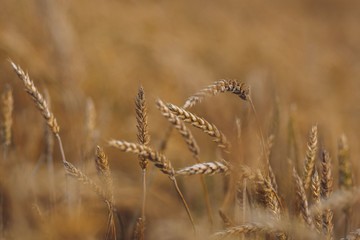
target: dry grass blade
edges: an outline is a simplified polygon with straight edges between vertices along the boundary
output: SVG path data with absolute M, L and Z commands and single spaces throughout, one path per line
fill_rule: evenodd
M 132 143 L 124 141 L 118 140 L 111 140 L 107 143 L 111 146 L 121 150 L 121 151 L 126 152 L 131 152 L 140 155 L 154 163 L 154 165 L 160 169 L 161 171 L 170 176 L 174 176 L 174 170 L 171 165 L 171 164 L 166 158 L 164 155 L 151 149 L 150 147 L 144 146 L 140 144 Z
M 11 85 L 5 85 L 5 89 L 1 95 L 1 108 L 2 113 L 1 130 L 2 143 L 4 147 L 4 151 L 7 151 L 11 143 L 11 139 L 12 137 L 11 132 L 13 121 L 12 117 L 13 107 L 14 104 L 12 90 L 10 86 Z
M 322 162 L 321 187 L 321 196 L 323 199 L 327 199 L 331 196 L 333 189 L 333 181 L 331 165 L 331 161 L 328 152 L 324 150 L 322 154 Z M 327 237 L 327 239 L 333 239 L 333 213 L 331 209 L 326 209 L 323 214 L 323 229 Z
M 360 240 L 360 228 L 356 229 L 356 230 L 351 232 L 348 234 L 347 234 L 345 238 L 341 238 L 341 240 Z
M 317 131 L 317 127 L 316 125 L 311 128 L 311 129 L 307 146 L 306 156 L 305 161 L 304 168 L 303 181 L 305 190 L 309 189 L 310 184 L 312 175 L 313 175 L 315 164 L 315 160 L 317 149 L 317 140 L 318 136 Z
M 11 64 L 18 76 L 22 81 L 24 83 L 26 92 L 30 95 L 37 106 L 41 112 L 43 116 L 47 122 L 48 125 L 51 129 L 54 134 L 58 134 L 60 129 L 56 119 L 53 114 L 49 109 L 46 101 L 36 87 L 33 82 L 29 77 L 29 75 L 24 72 L 21 68 L 14 63 L 10 61 Z
M 215 125 L 210 123 L 204 119 L 199 117 L 194 114 L 183 109 L 172 104 L 167 104 L 168 108 L 178 117 L 185 122 L 189 123 L 195 127 L 200 129 L 202 130 L 210 136 L 214 138 L 214 140 L 218 145 L 218 147 L 222 149 L 224 152 L 228 152 L 230 148 L 230 144 L 225 136 Z
M 113 184 L 109 162 L 107 157 L 105 153 L 101 147 L 97 145 L 96 154 L 96 161 L 95 159 L 96 167 L 97 171 L 100 177 L 105 184 L 106 188 L 107 195 L 113 204 L 114 203 Z
M 301 217 L 306 223 L 311 229 L 313 227 L 313 223 L 309 210 L 309 208 L 306 193 L 304 188 L 303 183 L 297 172 L 295 168 L 293 168 L 293 177 L 295 181 L 296 201 L 296 205 L 299 213 Z
M 186 167 L 182 169 L 175 171 L 175 175 L 177 176 L 179 175 L 183 175 L 187 176 L 200 174 L 203 175 L 225 174 L 227 174 L 229 170 L 229 168 L 226 164 L 219 162 L 207 162 L 205 163 L 199 163 L 192 166 Z
M 179 117 L 172 113 L 169 109 L 161 100 L 157 100 L 156 103 L 163 116 L 168 119 L 168 120 L 178 131 L 182 136 L 186 143 L 188 147 L 188 148 L 193 155 L 196 160 L 198 161 L 199 157 L 199 148 L 191 132 L 190 131 L 180 119 Z
M 196 93 L 192 96 L 187 99 L 183 107 L 185 109 L 193 107 L 196 104 L 202 101 L 206 97 L 210 96 L 214 96 L 220 93 L 229 92 L 231 92 L 239 96 L 241 99 L 246 100 L 248 99 L 250 92 L 250 90 L 248 86 L 244 83 L 240 83 L 235 80 L 219 80 L 210 85 Z
M 145 95 L 144 91 L 142 87 L 140 87 L 135 101 L 135 105 L 137 125 L 137 136 L 139 144 L 145 145 L 146 147 L 149 143 L 150 141 L 150 136 L 148 132 L 148 126 L 147 115 L 146 104 Z M 139 163 L 142 169 L 146 169 L 146 167 L 148 163 L 145 157 L 139 156 Z

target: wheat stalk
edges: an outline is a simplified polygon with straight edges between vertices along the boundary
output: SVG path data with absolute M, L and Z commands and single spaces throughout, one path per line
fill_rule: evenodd
M 317 131 L 317 127 L 316 125 L 312 127 L 310 132 L 308 141 L 306 154 L 304 168 L 304 172 L 302 180 L 303 181 L 305 190 L 309 189 L 310 184 L 312 175 L 313 175 L 315 164 L 315 160 L 317 149 L 317 135 L 318 135 Z
M 225 152 L 229 152 L 230 146 L 230 144 L 225 136 L 215 125 L 210 123 L 204 119 L 199 117 L 194 114 L 172 104 L 167 104 L 168 108 L 178 117 L 185 122 L 189 123 L 193 126 L 202 130 L 210 136 L 213 137 L 219 148 L 220 148 Z
M 188 98 L 183 106 L 184 110 L 192 107 L 196 104 L 201 102 L 206 97 L 210 96 L 214 96 L 220 93 L 229 92 L 231 92 L 237 95 L 242 99 L 244 100 L 248 100 L 250 92 L 250 90 L 248 86 L 244 83 L 240 83 L 235 80 L 219 80 L 199 91 L 192 96 Z
M 192 175 L 199 175 L 197 174 L 205 175 L 224 174 L 228 174 L 229 168 L 226 164 L 219 162 L 208 162 L 204 163 L 200 163 L 187 167 L 183 168 L 174 172 L 176 176 L 181 175 L 189 176 Z

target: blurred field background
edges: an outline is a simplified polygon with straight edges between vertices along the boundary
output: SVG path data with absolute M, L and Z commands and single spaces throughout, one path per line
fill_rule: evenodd
M 9 83 L 14 91 L 14 115 L 13 140 L 9 160 L 13 159 L 21 168 L 12 167 L 12 185 L 9 179 L 3 188 L 8 192 L 23 192 L 10 194 L 9 209 L 17 209 L 17 203 L 24 203 L 28 187 L 18 175 L 31 174 L 43 150 L 43 121 L 10 66 L 8 58 L 26 69 L 41 91 L 47 88 L 51 96 L 52 108 L 60 126 L 68 161 L 78 164 L 92 153 L 86 142 L 86 103 L 91 97 L 96 110 L 96 132 L 91 144 L 106 145 L 106 141 L 112 138 L 136 142 L 136 129 L 134 101 L 139 85 L 143 85 L 147 99 L 151 144 L 154 148 L 158 147 L 168 125 L 154 105 L 156 98 L 179 105 L 183 104 L 186 98 L 205 86 L 219 79 L 235 79 L 249 84 L 264 133 L 269 134 L 277 108 L 279 113 L 278 128 L 275 138 L 273 165 L 275 173 L 281 173 L 288 158 L 304 158 L 308 133 L 312 125 L 319 124 L 320 146 L 329 150 L 336 170 L 337 140 L 344 132 L 348 138 L 354 168 L 355 182 L 359 182 L 360 130 L 360 2 L 355 0 L 343 1 L 334 0 L 276 1 L 243 0 L 207 1 L 102 1 L 0 0 L 0 88 Z M 219 126 L 231 138 L 236 139 L 236 117 L 243 125 L 242 144 L 234 155 L 249 165 L 255 165 L 261 149 L 256 126 L 248 106 L 233 96 L 220 95 L 196 106 L 193 111 Z M 149 196 L 149 214 L 148 239 L 169 234 L 176 229 L 189 228 L 183 209 L 163 175 L 155 177 L 153 191 Z M 128 225 L 134 224 L 141 200 L 140 172 L 136 157 L 107 148 L 115 180 L 117 206 L 124 215 Z M 189 166 L 191 155 L 177 133 L 173 133 L 166 154 L 176 167 Z M 182 182 L 191 207 L 200 217 L 203 210 L 199 201 L 195 179 Z M 193 131 L 200 145 L 204 162 L 216 160 L 214 143 L 198 131 Z M 15 240 L 28 233 L 36 239 L 42 232 L 32 229 L 29 219 L 10 224 Z M 288 124 L 292 116 L 297 141 L 298 153 L 289 150 Z M 54 240 L 70 232 L 65 226 L 59 230 L 58 219 L 53 220 Z M 216 180 L 209 180 L 213 186 L 214 207 L 222 204 Z M 106 213 L 86 212 L 103 217 L 99 229 L 85 228 L 84 232 L 101 232 L 105 226 Z M 62 175 L 58 149 L 55 145 L 54 159 Z M 95 178 L 95 167 L 89 164 L 87 173 Z M 22 219 L 25 209 L 20 209 L 13 219 Z M 91 222 L 74 228 L 73 235 L 83 226 L 92 226 Z M 279 184 L 286 192 L 287 184 L 279 179 Z M 38 178 L 36 183 L 46 188 L 46 183 Z M 47 170 L 40 166 L 39 175 Z M 7 171 L 3 169 L 1 175 L 6 178 Z M 79 239 L 72 236 L 65 235 L 70 239 Z M 173 218 L 180 213 L 181 219 Z M 169 237 L 164 239 L 183 239 Z

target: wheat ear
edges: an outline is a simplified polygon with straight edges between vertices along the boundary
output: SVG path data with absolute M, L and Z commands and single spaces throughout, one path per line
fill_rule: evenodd
M 138 143 L 144 146 L 148 146 L 150 142 L 150 136 L 148 130 L 148 126 L 147 113 L 145 93 L 143 88 L 144 87 L 140 86 L 135 100 L 135 106 L 137 126 L 137 135 Z M 142 197 L 141 216 L 138 221 L 136 225 L 137 227 L 141 227 L 143 229 L 138 229 L 139 234 L 139 239 L 144 239 L 145 223 L 146 197 L 147 188 L 146 187 L 146 176 L 148 161 L 144 156 L 139 155 L 139 164 L 141 168 L 142 174 Z
M 318 206 L 316 205 L 319 204 L 321 199 L 320 178 L 318 173 L 316 169 L 315 169 L 312 177 L 311 184 L 311 194 L 313 201 L 314 206 Z M 322 232 L 322 215 L 321 211 L 317 208 L 315 211 L 315 215 L 314 217 L 316 230 L 319 232 Z
M 314 227 L 313 226 L 313 223 L 309 210 L 308 202 L 305 190 L 303 184 L 303 183 L 297 172 L 295 168 L 293 168 L 293 176 L 295 183 L 296 201 L 296 205 L 299 213 L 301 217 L 310 228 Z
M 191 108 L 192 107 L 196 104 L 201 102 L 205 98 L 209 96 L 214 96 L 220 93 L 229 92 L 231 92 L 239 96 L 242 100 L 247 100 L 249 95 L 250 91 L 249 87 L 244 83 L 240 83 L 235 80 L 219 80 L 199 91 L 192 96 L 187 99 L 183 107 L 185 109 Z
M 278 230 L 269 225 L 260 223 L 250 222 L 252 223 L 247 223 L 239 226 L 231 227 L 219 232 L 215 233 L 212 237 L 212 239 L 225 239 L 231 237 L 233 237 L 231 239 L 236 236 L 238 236 L 242 234 L 257 233 L 271 233 L 271 234 L 279 232 Z
M 317 127 L 316 125 L 312 127 L 310 132 L 308 141 L 304 167 L 304 172 L 302 180 L 303 181 L 305 190 L 309 189 L 312 175 L 313 175 L 315 164 L 315 156 L 316 158 L 318 135 Z
M 95 154 L 96 155 L 95 162 L 96 168 L 99 176 L 102 181 L 104 182 L 106 190 L 106 194 L 113 204 L 114 202 L 113 185 L 113 181 L 111 176 L 111 172 L 109 163 L 108 158 L 105 153 L 103 149 L 99 146 L 97 146 Z
M 323 199 L 327 199 L 330 197 L 333 190 L 333 181 L 331 165 L 331 161 L 328 152 L 324 150 L 322 154 L 322 159 L 321 166 L 322 164 L 321 181 L 321 189 L 320 187 L 321 192 L 321 196 Z M 327 239 L 333 239 L 333 213 L 331 209 L 326 209 L 323 214 L 323 230 L 327 237 Z
M 281 206 L 280 199 L 278 195 L 273 187 L 269 178 L 264 176 L 259 170 L 257 173 L 257 193 L 258 201 L 272 214 L 275 219 L 280 219 L 281 213 Z
M 178 131 L 181 135 L 185 141 L 187 145 L 189 150 L 197 161 L 199 158 L 199 148 L 191 132 L 190 131 L 180 119 L 180 118 L 170 111 L 168 107 L 159 99 L 156 102 L 158 108 L 161 112 L 164 117 L 168 119 L 168 120 Z
M 4 159 L 6 158 L 6 154 L 10 146 L 12 137 L 11 133 L 13 121 L 12 117 L 14 101 L 13 102 L 13 97 L 12 90 L 10 86 L 11 85 L 6 84 L 3 92 L 1 95 L 1 103 L 2 107 L 1 111 L 2 111 L 1 133 L 2 138 L 2 142 L 4 149 L 4 155 L 5 155 Z
M 196 175 L 205 175 L 224 174 L 228 174 L 229 170 L 229 168 L 225 162 L 224 163 L 220 162 L 208 162 L 204 163 L 199 163 L 192 166 L 186 167 L 179 170 L 175 171 L 175 176 L 181 175 L 185 176 Z
M 348 145 L 346 136 L 343 134 L 338 141 L 338 151 L 339 173 L 339 185 L 340 189 L 350 190 L 353 186 L 353 178 L 351 169 L 352 169 L 351 163 L 349 158 L 349 147 Z M 346 206 L 342 209 L 345 215 L 345 225 L 344 230 L 345 234 L 349 231 L 350 221 L 350 206 Z
M 229 152 L 230 146 L 230 144 L 225 136 L 215 125 L 210 123 L 204 119 L 200 117 L 199 117 L 192 113 L 172 104 L 167 104 L 168 108 L 178 117 L 185 122 L 189 123 L 193 126 L 202 130 L 210 136 L 213 137 L 219 148 L 223 150 L 225 152 Z

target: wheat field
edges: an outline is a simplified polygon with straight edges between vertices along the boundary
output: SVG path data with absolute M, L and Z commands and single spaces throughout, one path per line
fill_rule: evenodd
M 360 19 L 360 7 L 357 1 L 247 1 L 228 0 L 220 2 L 180 1 L 58 1 L 38 0 L 20 1 L 2 0 L 0 11 L 0 153 L 0 239 L 293 239 L 360 239 L 360 217 L 356 214 L 360 206 L 359 170 L 360 92 L 360 60 L 358 23 Z

